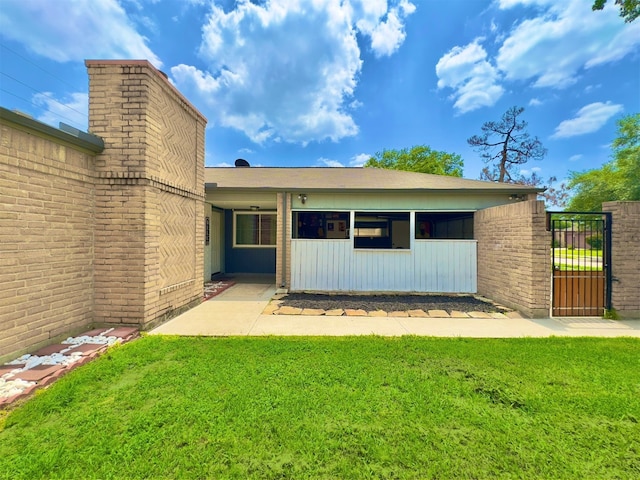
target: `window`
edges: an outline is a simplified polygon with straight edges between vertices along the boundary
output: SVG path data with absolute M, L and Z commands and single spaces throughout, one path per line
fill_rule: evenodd
M 355 212 L 354 239 L 354 247 L 364 249 L 410 249 L 410 214 L 406 212 Z
M 293 238 L 300 239 L 348 239 L 350 228 L 350 214 L 346 212 L 308 211 L 292 213 L 293 222 L 293 226 L 292 230 Z
M 276 232 L 277 216 L 275 212 L 270 213 L 234 212 L 234 246 L 246 247 L 255 246 L 276 246 Z
M 474 239 L 473 226 L 473 212 L 423 212 L 421 213 L 416 213 L 415 234 L 416 239 Z

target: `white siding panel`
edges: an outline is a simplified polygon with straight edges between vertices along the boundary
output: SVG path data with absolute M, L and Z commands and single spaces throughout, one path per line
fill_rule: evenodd
M 349 240 L 299 240 L 293 239 L 291 245 L 291 291 L 307 290 L 312 291 L 365 291 L 475 293 L 477 289 L 477 242 L 473 240 L 420 240 L 413 243 L 413 250 L 355 250 Z

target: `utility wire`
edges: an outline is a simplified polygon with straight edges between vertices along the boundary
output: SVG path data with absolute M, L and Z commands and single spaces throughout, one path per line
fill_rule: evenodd
M 88 118 L 88 115 L 84 112 L 79 111 L 67 105 L 62 103 L 56 99 L 46 92 L 42 92 L 19 80 L 10 75 L 3 72 L 0 72 L 1 75 L 5 76 L 22 85 L 30 89 L 35 92 L 44 96 L 56 103 L 83 116 L 84 117 Z
M 1 91 L 14 97 L 26 103 L 28 103 L 37 108 L 41 108 L 41 106 L 36 104 L 32 101 L 16 94 L 3 88 L 0 88 L 0 92 Z M 80 125 L 77 121 L 64 116 L 56 112 L 55 111 L 55 116 L 68 121 L 69 122 L 76 125 Z
M 0 47 L 9 51 L 18 57 L 19 57 L 28 63 L 34 66 L 43 72 L 52 77 L 65 84 L 75 90 L 79 88 L 71 84 L 67 81 L 50 72 L 31 60 L 25 57 L 4 44 L 0 42 Z

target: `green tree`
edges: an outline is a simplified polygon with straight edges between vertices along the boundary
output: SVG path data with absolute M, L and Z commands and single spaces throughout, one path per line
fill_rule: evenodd
M 624 19 L 626 23 L 630 23 L 636 19 L 640 16 L 640 0 L 615 0 L 615 4 L 620 7 L 620 16 Z M 607 0 L 595 0 L 592 6 L 592 11 L 602 10 L 606 4 Z
M 481 126 L 482 134 L 473 136 L 467 139 L 468 144 L 476 149 L 480 154 L 487 166 L 482 170 L 481 179 L 508 183 L 519 183 L 519 167 L 532 159 L 541 160 L 546 154 L 546 150 L 536 136 L 532 138 L 526 130 L 527 124 L 524 120 L 519 121 L 518 117 L 524 112 L 524 108 L 515 106 L 508 109 L 503 115 L 500 121 L 496 122 L 492 121 L 486 122 Z
M 363 166 L 367 167 L 390 169 L 458 177 L 462 177 L 463 171 L 463 161 L 460 155 L 440 151 L 432 150 L 430 147 L 423 145 L 414 146 L 409 149 L 405 148 L 400 150 L 388 149 L 378 152 L 367 161 Z
M 571 172 L 569 178 L 569 188 L 574 192 L 568 206 L 570 210 L 581 211 L 600 211 L 602 202 L 611 201 L 640 201 L 640 113 L 624 116 L 618 122 L 618 136 L 612 143 L 612 160 L 604 164 L 601 168 L 580 172 Z

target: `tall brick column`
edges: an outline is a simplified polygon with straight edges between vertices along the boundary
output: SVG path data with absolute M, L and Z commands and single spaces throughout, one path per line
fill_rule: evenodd
M 478 290 L 480 294 L 516 309 L 530 317 L 547 317 L 550 311 L 551 268 L 550 251 L 550 233 L 546 231 L 546 215 L 544 201 L 530 200 L 507 205 L 502 205 L 478 211 L 474 216 L 474 230 L 478 245 Z
M 613 278 L 612 287 L 612 306 L 622 318 L 633 318 L 640 319 L 640 202 L 607 202 L 602 205 L 603 212 L 612 212 L 612 262 L 611 269 Z
M 89 127 L 91 132 L 104 140 L 105 151 L 96 157 L 95 218 L 95 308 L 94 321 L 98 324 L 122 323 L 148 327 L 178 313 L 201 301 L 203 283 L 204 199 L 204 136 L 206 120 L 170 83 L 164 74 L 145 61 L 117 60 L 87 60 L 86 64 L 89 75 Z

